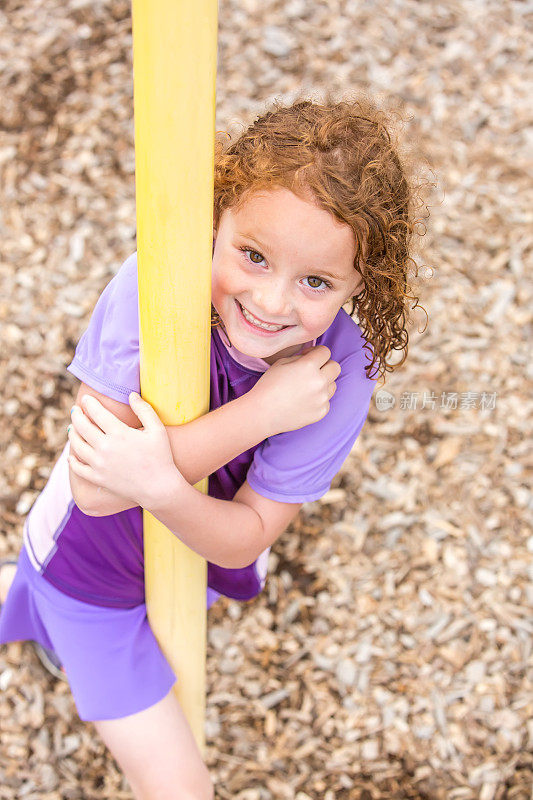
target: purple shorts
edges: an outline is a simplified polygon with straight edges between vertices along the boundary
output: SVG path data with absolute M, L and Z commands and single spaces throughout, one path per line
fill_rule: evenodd
M 89 604 L 67 596 L 56 588 L 33 568 L 23 546 L 19 556 L 17 571 L 0 615 L 0 644 L 16 641 L 33 640 L 54 651 L 64 666 L 80 719 L 87 721 L 121 718 L 148 708 L 164 698 L 176 681 L 176 676 L 164 656 L 150 627 L 144 603 L 131 609 L 106 608 Z M 221 595 L 207 588 L 207 609 Z

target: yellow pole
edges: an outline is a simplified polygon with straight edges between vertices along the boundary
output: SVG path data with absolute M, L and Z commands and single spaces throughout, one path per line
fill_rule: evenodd
M 217 0 L 133 0 L 134 99 L 140 342 L 141 395 L 152 404 L 165 424 L 182 424 L 209 411 L 210 293 L 212 242 L 213 177 L 217 35 Z M 205 756 L 204 722 L 205 710 L 206 589 L 207 570 L 205 560 L 190 550 L 148 513 L 144 511 L 144 540 L 146 595 L 149 621 L 162 649 L 178 677 L 176 692 L 200 749 Z M 207 493 L 207 478 L 196 486 Z

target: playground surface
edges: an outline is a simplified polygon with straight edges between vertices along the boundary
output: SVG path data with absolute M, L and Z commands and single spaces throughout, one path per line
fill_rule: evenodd
M 302 87 L 318 100 L 324 90 L 366 92 L 405 117 L 404 137 L 420 155 L 431 213 L 416 261 L 422 264 L 417 294 L 430 319 L 417 309 L 407 362 L 375 391 L 365 429 L 327 496 L 304 506 L 299 518 L 273 547 L 265 592 L 248 605 L 222 598 L 208 613 L 207 762 L 221 800 L 530 800 L 533 782 L 532 667 L 533 543 L 531 519 L 531 295 L 527 261 L 531 256 L 532 196 L 526 173 L 531 142 L 528 3 L 519 1 L 395 2 L 221 0 L 216 129 L 233 131 L 261 111 L 272 97 L 290 100 Z M 0 335 L 0 425 L 0 557 L 19 552 L 24 519 L 62 449 L 77 381 L 65 370 L 100 292 L 135 246 L 135 219 L 130 6 L 122 0 L 6 0 L 0 12 Z M 0 649 L 0 800 L 131 800 L 130 790 L 90 724 L 80 722 L 67 685 L 46 675 L 28 644 L 15 643 Z

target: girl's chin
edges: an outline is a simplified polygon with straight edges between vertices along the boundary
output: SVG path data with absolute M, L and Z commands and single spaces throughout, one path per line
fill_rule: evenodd
M 266 343 L 254 342 L 245 337 L 237 336 L 232 337 L 228 335 L 231 343 L 238 351 L 245 355 L 266 360 L 276 357 L 276 360 L 280 358 L 289 357 L 299 352 L 305 342 L 298 343 L 282 341 Z
M 251 342 L 243 337 L 229 337 L 233 346 L 242 353 L 251 357 L 255 357 L 265 359 L 276 354 L 279 350 L 283 348 L 283 344 L 277 345 L 273 343 L 268 344 Z

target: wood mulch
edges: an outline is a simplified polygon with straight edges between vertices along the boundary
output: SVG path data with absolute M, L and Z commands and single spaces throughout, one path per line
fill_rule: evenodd
M 327 496 L 304 507 L 299 518 L 273 547 L 266 591 L 249 605 L 221 599 L 208 614 L 208 763 L 220 800 L 531 800 L 533 780 L 532 604 L 533 600 L 532 470 L 531 249 L 532 245 L 531 136 L 530 2 L 438 2 L 221 0 L 217 130 L 228 129 L 260 112 L 272 96 L 290 99 L 302 86 L 318 97 L 323 89 L 365 91 L 406 118 L 403 134 L 421 163 L 432 213 L 416 259 L 422 266 L 417 294 L 430 319 L 417 310 L 411 330 L 409 360 L 375 393 L 365 428 Z M 19 553 L 23 520 L 62 449 L 77 381 L 65 371 L 100 291 L 135 247 L 130 8 L 123 0 L 5 0 L 0 11 L 0 379 L 3 389 L 0 405 L 0 556 Z M 68 687 L 45 674 L 28 643 L 14 643 L 0 649 L 0 799 L 85 800 L 132 798 L 127 784 L 91 725 L 80 721 Z

